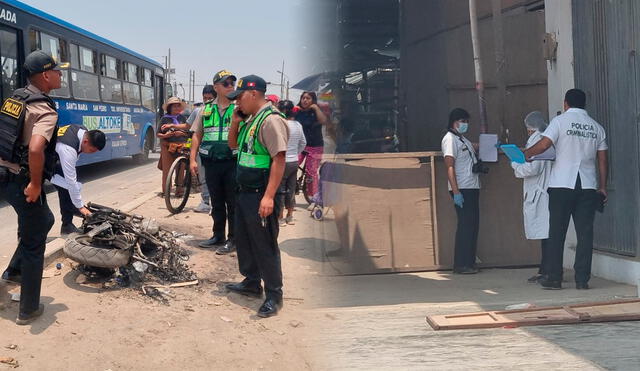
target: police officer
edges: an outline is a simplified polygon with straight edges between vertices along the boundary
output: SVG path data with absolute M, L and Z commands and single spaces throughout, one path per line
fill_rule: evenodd
M 205 173 L 206 182 L 212 202 L 213 236 L 208 240 L 203 241 L 198 245 L 203 248 L 210 248 L 223 244 L 216 249 L 216 254 L 226 254 L 235 251 L 234 234 L 234 218 L 236 178 L 236 153 L 228 146 L 228 137 L 235 105 L 227 98 L 227 94 L 233 91 L 236 79 L 232 73 L 226 70 L 222 70 L 215 74 L 213 81 L 217 99 L 207 102 L 194 121 L 192 128 L 193 134 L 192 139 L 190 167 L 193 174 L 198 174 L 198 169 L 196 157 L 199 153 Z M 228 240 L 225 232 L 228 219 Z
M 263 281 L 266 299 L 258 311 L 258 317 L 269 317 L 275 315 L 282 306 L 282 277 L 280 253 L 277 240 L 279 231 L 278 216 L 282 206 L 275 196 L 284 173 L 288 136 L 288 127 L 285 118 L 265 99 L 266 83 L 261 77 L 250 75 L 239 80 L 236 90 L 227 95 L 231 99 L 236 99 L 238 108 L 234 117 L 229 137 L 229 147 L 238 148 L 238 161 L 237 174 L 238 190 L 236 206 L 236 228 L 235 232 L 240 273 L 246 278 L 242 282 L 226 285 L 228 290 L 242 294 L 259 297 L 262 293 L 261 279 Z M 250 116 L 246 122 L 241 122 L 240 114 Z
M 61 235 L 80 232 L 72 223 L 74 215 L 83 216 L 87 216 L 92 213 L 85 207 L 81 197 L 81 184 L 77 180 L 76 167 L 80 153 L 88 154 L 97 152 L 102 150 L 107 142 L 104 133 L 99 130 L 88 130 L 84 127 L 79 125 L 68 125 L 58 129 L 57 134 L 56 152 L 58 155 L 59 160 L 56 167 L 55 174 L 51 180 L 58 192 L 60 207 L 62 218 Z
M 553 145 L 556 150 L 556 160 L 552 168 L 548 186 L 550 219 L 550 226 L 548 247 L 548 278 L 539 281 L 544 289 L 561 289 L 563 266 L 563 249 L 570 218 L 573 217 L 577 236 L 576 256 L 574 265 L 576 289 L 589 289 L 588 282 L 590 278 L 593 243 L 593 226 L 596 210 L 600 203 L 606 203 L 607 195 L 606 189 L 608 172 L 606 135 L 602 126 L 589 116 L 585 110 L 586 96 L 584 92 L 578 89 L 572 89 L 566 92 L 564 104 L 565 112 L 552 120 L 539 142 L 525 152 L 526 158 L 540 154 Z
M 208 187 L 207 188 L 204 169 L 203 168 L 199 153 L 196 158 L 198 167 L 198 172 L 197 176 L 202 188 L 201 195 L 201 202 L 194 210 L 195 212 L 204 213 L 210 213 L 211 209 L 211 205 Z M 202 92 L 203 103 L 198 103 L 186 121 L 192 127 L 195 120 L 204 107 L 206 103 L 215 99 L 216 95 L 215 91 L 212 85 L 205 85 Z
M 41 51 L 34 51 L 25 58 L 24 68 L 29 77 L 29 85 L 23 89 L 17 89 L 10 98 L 5 101 L 0 109 L 0 123 L 4 133 L 16 133 L 16 142 L 6 146 L 7 140 L 0 147 L 0 166 L 9 169 L 9 181 L 3 187 L 5 198 L 18 214 L 18 246 L 8 268 L 3 274 L 3 279 L 21 283 L 20 309 L 16 323 L 21 326 L 30 323 L 43 313 L 44 307 L 40 302 L 41 283 L 47 235 L 54 223 L 54 217 L 48 206 L 43 188 L 44 179 L 52 176 L 56 160 L 55 147 L 56 139 L 55 135 L 58 117 L 55 104 L 47 94 L 52 90 L 60 88 L 62 75 L 60 69 L 68 68 L 68 63 L 57 63 L 55 59 Z M 11 135 L 5 135 L 4 139 L 12 139 Z

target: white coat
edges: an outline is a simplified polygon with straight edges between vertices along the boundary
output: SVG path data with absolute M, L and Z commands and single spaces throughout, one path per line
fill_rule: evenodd
M 548 184 L 550 177 L 552 165 L 551 161 L 538 160 L 521 164 L 512 162 L 512 168 L 514 169 L 516 177 L 524 179 L 523 185 L 524 199 L 523 208 L 525 236 L 529 240 L 547 239 L 549 235 L 549 197 L 547 191 Z M 529 137 L 526 147 L 528 149 L 537 143 L 542 137 L 542 133 L 537 131 Z

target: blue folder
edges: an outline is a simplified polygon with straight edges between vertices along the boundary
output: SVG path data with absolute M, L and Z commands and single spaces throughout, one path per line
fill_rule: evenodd
M 507 156 L 512 162 L 515 162 L 520 164 L 525 163 L 525 156 L 523 152 L 514 144 L 506 144 L 504 145 L 500 145 L 500 148 Z

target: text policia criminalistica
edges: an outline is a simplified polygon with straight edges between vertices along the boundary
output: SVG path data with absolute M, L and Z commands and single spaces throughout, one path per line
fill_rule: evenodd
M 571 129 L 567 130 L 566 134 L 569 136 L 575 136 L 592 139 L 597 139 L 597 134 L 593 125 L 588 124 L 572 123 L 571 125 Z

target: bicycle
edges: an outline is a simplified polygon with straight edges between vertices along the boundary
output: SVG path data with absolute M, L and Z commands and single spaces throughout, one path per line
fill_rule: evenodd
M 304 151 L 301 153 L 305 155 L 304 164 L 303 166 L 299 165 L 298 168 L 301 172 L 301 174 L 298 178 L 296 182 L 296 186 L 295 193 L 297 196 L 301 191 L 305 199 L 308 204 L 311 204 L 313 201 L 313 194 L 310 194 L 311 185 L 313 181 L 313 177 L 309 176 L 306 169 L 307 165 L 308 156 L 309 156 L 307 152 Z
M 190 143 L 188 143 L 179 150 L 179 155 L 174 161 L 171 166 L 166 179 L 164 193 L 165 203 L 168 210 L 173 214 L 180 213 L 184 208 L 187 202 L 193 185 L 198 186 L 199 182 L 196 176 L 195 183 L 190 172 Z

